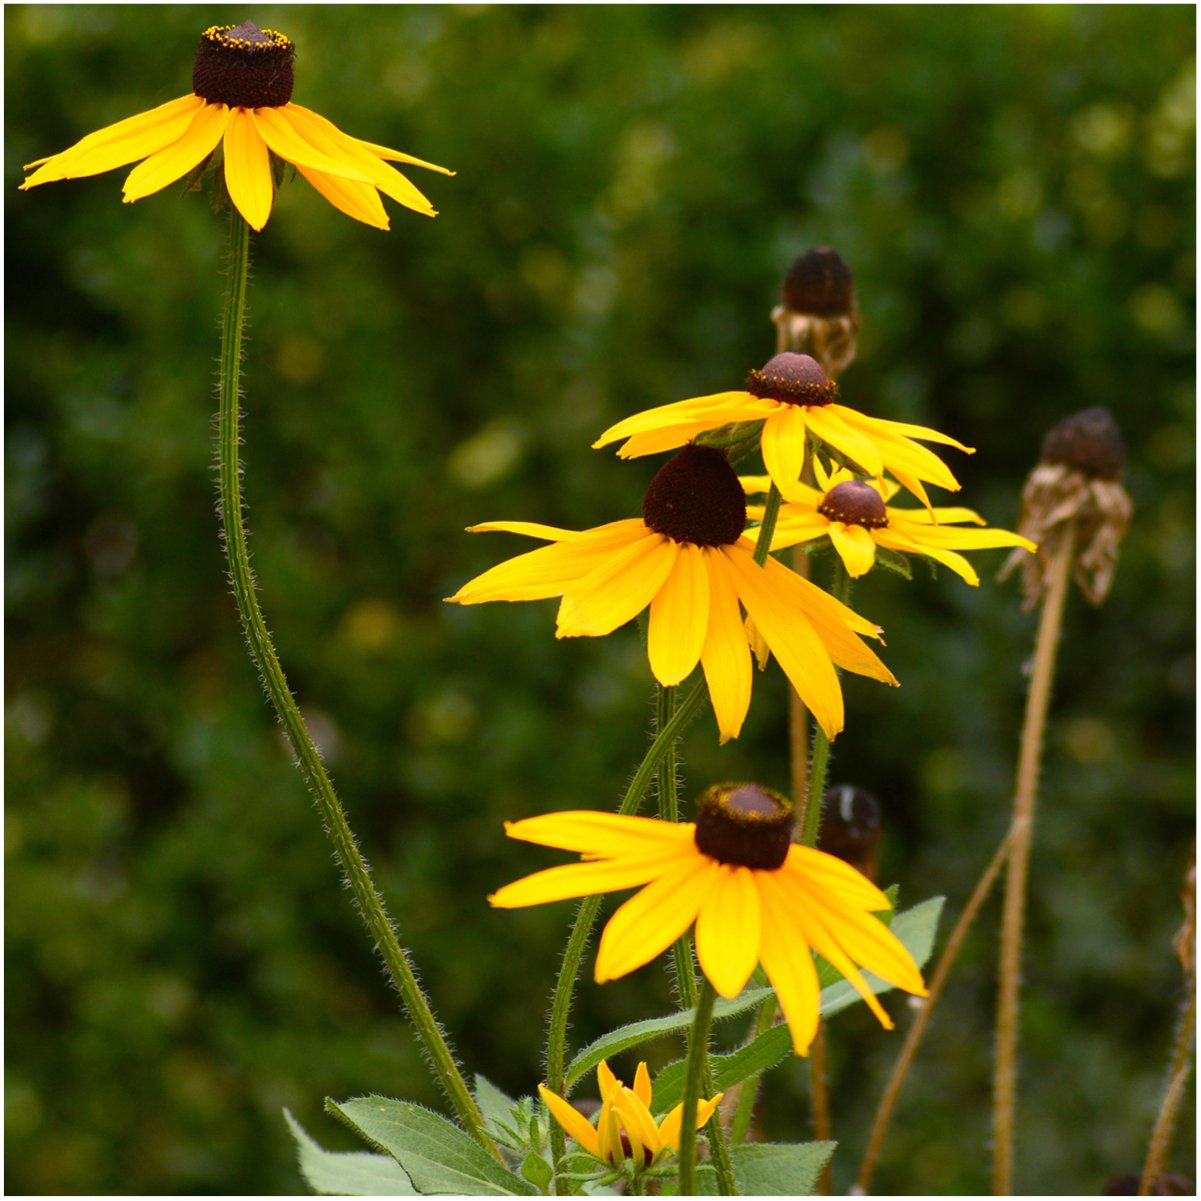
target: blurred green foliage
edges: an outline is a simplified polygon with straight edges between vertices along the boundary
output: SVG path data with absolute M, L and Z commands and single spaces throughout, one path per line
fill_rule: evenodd
M 321 1098 L 377 1092 L 439 1104 L 330 860 L 330 853 L 243 651 L 217 539 L 211 438 L 224 222 L 178 187 L 123 208 L 120 172 L 18 194 L 22 166 L 103 125 L 187 92 L 199 28 L 247 18 L 285 30 L 298 44 L 296 97 L 356 135 L 454 166 L 456 179 L 413 172 L 442 213 L 434 222 L 395 209 L 388 235 L 351 222 L 300 181 L 285 187 L 253 252 L 245 459 L 256 571 L 281 655 L 433 1000 L 466 1063 L 514 1093 L 538 1083 L 543 1016 L 571 906 L 493 913 L 486 892 L 551 860 L 502 838 L 501 821 L 560 807 L 612 807 L 645 745 L 652 685 L 636 630 L 556 644 L 550 604 L 451 609 L 439 598 L 528 542 L 461 533 L 473 521 L 510 517 L 583 527 L 634 514 L 655 464 L 588 450 L 598 431 L 636 409 L 735 386 L 775 348 L 768 314 L 790 259 L 815 243 L 835 244 L 855 269 L 864 322 L 858 361 L 842 379 L 847 404 L 940 427 L 980 450 L 954 462 L 968 503 L 1010 527 L 1044 430 L 1071 410 L 1106 403 L 1126 432 L 1136 515 L 1110 600 L 1098 611 L 1071 597 L 1043 776 L 1025 967 L 1018 1177 L 1023 1192 L 1098 1193 L 1111 1173 L 1138 1170 L 1159 1100 L 1182 978 L 1171 949 L 1193 824 L 1194 11 L 1188 6 L 857 7 L 6 7 L 7 501 L 7 1190 L 11 1192 L 292 1192 L 301 1187 L 281 1106 L 331 1146 L 351 1145 L 320 1113 Z M 953 920 L 1004 828 L 1033 626 L 982 553 L 983 586 L 878 573 L 856 590 L 856 607 L 885 625 L 900 692 L 852 678 L 833 776 L 872 788 L 887 812 L 883 870 L 908 903 L 945 893 Z M 877 1182 L 882 1191 L 979 1192 L 986 1188 L 996 903 L 974 935 L 900 1108 Z M 848 1183 L 898 1042 L 858 1007 L 831 1027 L 836 1192 Z M 688 794 L 724 778 L 787 782 L 783 683 L 774 668 L 760 677 L 744 737 L 719 751 L 708 714 L 685 741 Z M 650 970 L 579 996 L 577 1040 L 670 1005 L 663 974 Z M 794 1062 L 772 1076 L 763 1119 L 769 1136 L 806 1135 L 806 1071 Z M 1172 1166 L 1193 1174 L 1189 1110 Z

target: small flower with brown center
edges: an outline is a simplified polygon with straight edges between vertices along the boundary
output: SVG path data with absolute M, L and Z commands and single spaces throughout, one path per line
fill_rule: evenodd
M 832 247 L 820 246 L 811 249 L 792 263 L 783 281 L 780 303 L 772 310 L 771 317 L 779 332 L 779 349 L 811 355 L 832 379 L 837 378 L 854 358 L 860 322 L 852 273 L 843 258 Z
M 130 203 L 158 191 L 196 169 L 221 146 L 224 160 L 224 181 L 230 200 L 253 229 L 261 230 L 268 220 L 275 194 L 271 155 L 291 164 L 332 205 L 357 220 L 384 230 L 390 227 L 379 193 L 423 215 L 436 215 L 429 201 L 403 174 L 386 164 L 394 161 L 453 175 L 449 170 L 404 153 L 353 138 L 316 113 L 292 102 L 294 45 L 284 34 L 247 23 L 211 27 L 203 31 L 193 66 L 193 93 L 94 132 L 60 153 L 25 165 L 34 172 L 20 186 L 24 190 L 51 182 L 94 175 L 141 160 L 123 184 L 124 202 Z
M 1120 481 L 1125 469 L 1125 449 L 1116 423 L 1107 408 L 1099 406 L 1073 413 L 1051 429 L 1044 440 L 1040 459 L 1023 487 L 1020 532 L 1041 545 L 1038 557 L 1012 555 L 998 574 L 1004 580 L 1019 564 L 1022 569 L 1023 609 L 1036 607 L 1046 590 L 1046 571 L 1073 523 L 1072 573 L 1089 604 L 1101 605 L 1111 589 L 1119 548 L 1133 514 L 1132 501 Z
M 681 446 L 705 432 L 730 424 L 762 420 L 761 449 L 765 467 L 786 501 L 799 496 L 799 480 L 807 458 L 810 435 L 860 466 L 866 475 L 881 475 L 886 469 L 929 508 L 924 482 L 957 491 L 960 485 L 942 460 L 916 440 L 935 441 L 971 453 L 971 449 L 930 428 L 868 416 L 837 402 L 838 388 L 812 355 L 783 352 L 749 374 L 745 391 L 720 393 L 678 402 L 639 413 L 608 428 L 593 445 L 598 448 L 621 440 L 620 457 L 638 457 Z
M 737 997 L 760 962 L 778 996 L 797 1054 L 806 1054 L 817 1029 L 821 993 L 812 952 L 816 951 L 848 979 L 887 1029 L 893 1024 L 859 969 L 865 968 L 896 987 L 924 997 L 923 979 L 909 951 L 874 914 L 892 908 L 888 897 L 851 866 L 832 855 L 791 842 L 792 810 L 786 799 L 756 783 L 718 785 L 703 794 L 695 824 L 585 811 L 550 814 L 505 825 L 509 837 L 581 854 L 583 861 L 542 871 L 504 887 L 488 899 L 495 907 L 520 907 L 636 887 L 641 889 L 615 912 L 603 930 L 594 973 L 598 984 L 618 978 L 650 962 L 695 924 L 695 948 L 701 968 L 720 996 Z
M 750 651 L 740 606 L 744 608 L 822 728 L 832 738 L 843 726 L 843 701 L 835 666 L 893 684 L 896 679 L 859 636 L 879 637 L 880 629 L 772 558 L 761 567 L 754 559 L 754 544 L 745 532 L 746 508 L 743 488 L 724 455 L 715 448 L 689 445 L 660 469 L 645 493 L 642 516 L 579 532 L 523 522 L 494 522 L 470 527 L 471 532 L 504 531 L 534 536 L 554 543 L 498 565 L 465 585 L 448 601 L 465 604 L 561 597 L 556 637 L 605 636 L 649 607 L 648 656 L 653 674 L 664 687 L 678 685 L 701 663 L 723 742 L 738 735 L 749 707 L 752 681 Z
M 857 479 L 841 468 L 830 475 L 815 459 L 816 488 L 798 484 L 798 498 L 780 507 L 772 540 L 772 551 L 828 536 L 851 577 L 858 578 L 874 566 L 877 546 L 904 553 L 924 555 L 945 565 L 974 587 L 980 583 L 977 573 L 959 551 L 1003 547 L 1019 547 L 1024 552 L 1033 552 L 1037 545 L 1017 533 L 993 528 L 963 529 L 956 526 L 968 523 L 984 527 L 984 519 L 967 508 L 904 509 L 885 504 L 898 491 L 895 484 Z M 765 477 L 744 477 L 741 483 L 748 492 L 766 491 L 770 481 Z M 761 516 L 762 509 L 753 505 L 747 512 L 751 518 Z

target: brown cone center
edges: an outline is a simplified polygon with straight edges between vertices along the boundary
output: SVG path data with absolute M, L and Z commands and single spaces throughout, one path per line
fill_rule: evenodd
M 752 370 L 747 376 L 746 389 L 753 396 L 798 405 L 824 405 L 836 400 L 838 386 L 827 377 L 823 369 L 811 355 L 784 351 L 770 359 L 761 370 Z
M 294 44 L 284 35 L 269 29 L 261 30 L 250 21 L 233 26 L 213 26 L 203 32 L 197 51 L 193 74 L 193 91 L 210 103 L 246 108 L 279 107 L 290 102 L 293 89 Z
M 754 783 L 721 786 L 710 788 L 701 799 L 694 837 L 698 850 L 719 862 L 766 870 L 777 870 L 786 860 L 790 844 L 792 824 L 792 808 L 783 797 Z
M 1041 457 L 1044 463 L 1062 464 L 1075 469 L 1092 478 L 1118 480 L 1124 472 L 1126 453 L 1119 429 L 1110 411 L 1102 405 L 1077 412 L 1064 419 L 1048 432 L 1043 443 Z
M 852 273 L 843 258 L 832 247 L 815 247 L 794 261 L 784 279 L 781 296 L 784 306 L 795 313 L 826 317 L 849 315 L 854 308 L 854 286 Z
M 886 527 L 888 522 L 884 501 L 876 489 L 861 481 L 844 481 L 827 492 L 818 507 L 818 512 L 830 520 L 875 529 Z
M 690 444 L 668 461 L 653 478 L 644 498 L 642 517 L 649 528 L 678 542 L 688 542 L 700 546 L 728 545 L 738 541 L 746 525 L 745 494 L 736 474 L 723 453 L 715 448 Z

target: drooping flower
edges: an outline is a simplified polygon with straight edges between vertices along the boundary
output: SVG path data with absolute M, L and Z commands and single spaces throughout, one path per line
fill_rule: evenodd
M 772 311 L 771 318 L 778 331 L 777 349 L 812 355 L 831 379 L 835 378 L 854 360 L 860 321 L 853 276 L 848 265 L 839 253 L 828 245 L 810 249 L 791 264 L 782 283 L 780 302 Z
M 742 991 L 757 963 L 762 964 L 788 1021 L 796 1053 L 806 1054 L 817 1029 L 820 1005 L 818 975 L 811 951 L 817 951 L 850 981 L 886 1028 L 893 1024 L 859 970 L 860 965 L 896 987 L 924 997 L 925 986 L 910 953 L 874 914 L 892 908 L 885 893 L 837 857 L 790 842 L 793 815 L 786 800 L 754 784 L 714 787 L 703 796 L 696 824 L 583 811 L 546 815 L 506 824 L 507 836 L 581 854 L 583 861 L 538 872 L 503 888 L 488 899 L 495 907 L 514 908 L 636 887 L 642 889 L 615 912 L 602 932 L 594 974 L 599 984 L 622 976 L 650 962 L 696 923 L 695 944 L 700 967 L 720 995 L 731 999 Z
M 316 113 L 292 102 L 294 45 L 284 34 L 245 22 L 236 26 L 212 26 L 203 32 L 194 65 L 192 93 L 89 134 L 67 150 L 26 165 L 33 172 L 20 187 L 24 190 L 50 182 L 94 175 L 142 160 L 125 181 L 123 192 L 126 204 L 148 196 L 190 173 L 222 145 L 225 182 L 231 201 L 254 230 L 262 230 L 270 214 L 274 193 L 271 153 L 290 164 L 338 209 L 357 220 L 384 230 L 390 227 L 379 192 L 418 213 L 436 215 L 429 201 L 406 177 L 386 163 L 399 162 L 453 175 L 449 170 L 404 153 L 353 138 Z
M 886 470 L 929 507 L 923 481 L 954 491 L 960 486 L 943 461 L 914 439 L 943 443 L 969 453 L 974 452 L 954 439 L 926 427 L 868 416 L 836 402 L 838 389 L 811 355 L 783 352 L 749 374 L 745 391 L 726 392 L 677 402 L 639 413 L 608 428 L 594 444 L 595 449 L 624 439 L 619 455 L 624 458 L 638 457 L 678 447 L 702 434 L 729 424 L 764 420 L 760 446 L 766 469 L 786 501 L 799 496 L 799 480 L 806 461 L 808 436 L 812 435 L 860 466 L 867 475 L 878 476 Z
M 570 1103 L 540 1083 L 539 1092 L 551 1113 L 563 1128 L 585 1151 L 610 1165 L 619 1165 L 629 1158 L 637 1169 L 651 1166 L 661 1155 L 679 1150 L 683 1104 L 679 1104 L 658 1123 L 651 1114 L 652 1084 L 645 1062 L 639 1062 L 632 1088 L 625 1086 L 603 1060 L 598 1067 L 597 1077 L 602 1103 L 595 1127 Z M 698 1101 L 696 1128 L 701 1129 L 711 1118 L 724 1094 L 719 1093 L 711 1099 Z
M 1003 547 L 1019 547 L 1033 553 L 1037 545 L 1018 534 L 994 528 L 958 529 L 956 523 L 986 524 L 980 516 L 967 508 L 901 509 L 885 504 L 898 489 L 887 482 L 859 480 L 843 468 L 828 475 L 816 459 L 817 489 L 798 484 L 796 499 L 780 507 L 771 546 L 775 551 L 828 535 L 851 577 L 860 577 L 873 567 L 877 547 L 928 556 L 950 568 L 972 586 L 980 584 L 978 575 L 959 551 Z M 749 491 L 766 491 L 768 480 L 762 477 L 745 477 L 742 484 Z
M 554 544 L 501 563 L 463 586 L 449 601 L 464 604 L 562 597 L 555 636 L 605 636 L 649 607 L 648 655 L 653 674 L 664 687 L 678 685 L 701 662 L 723 742 L 739 734 L 749 706 L 752 678 L 749 646 L 740 610 L 741 602 L 801 697 L 830 738 L 843 727 L 843 700 L 834 665 L 895 685 L 895 678 L 858 635 L 878 636 L 881 630 L 774 559 L 759 567 L 745 529 L 745 495 L 724 454 L 713 448 L 689 445 L 655 475 L 645 496 L 642 519 L 628 519 L 581 532 L 522 522 L 493 522 L 470 527 L 470 531 L 507 531 L 542 538 Z

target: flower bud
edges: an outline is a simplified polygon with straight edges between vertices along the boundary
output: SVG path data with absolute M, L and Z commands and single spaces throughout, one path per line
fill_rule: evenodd
M 860 322 L 852 274 L 844 259 L 832 247 L 820 246 L 810 250 L 795 260 L 786 274 L 781 290 L 781 303 L 773 309 L 771 317 L 778 330 L 777 345 L 779 350 L 812 355 L 833 380 L 854 359 Z
M 875 797 L 867 790 L 851 785 L 838 785 L 827 790 L 823 799 L 822 820 L 817 848 L 845 861 L 871 880 L 875 878 L 877 853 L 881 832 L 881 808 Z

